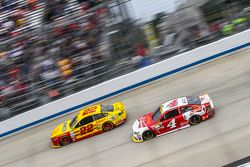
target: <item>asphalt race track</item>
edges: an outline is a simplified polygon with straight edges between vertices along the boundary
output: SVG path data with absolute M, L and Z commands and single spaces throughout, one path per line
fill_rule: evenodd
M 194 167 L 213 167 L 222 166 L 246 157 L 250 155 L 250 49 L 235 54 L 172 76 L 136 90 L 121 95 L 103 102 L 105 104 L 117 101 L 121 99 L 127 108 L 128 120 L 124 125 L 109 132 L 57 149 L 51 149 L 50 134 L 53 128 L 59 123 L 74 116 L 72 114 L 44 124 L 0 141 L 0 166 L 3 167 L 66 167 L 76 167 L 80 166 L 85 167 L 130 167 L 134 166 L 149 167 L 173 167 L 177 166 Z M 215 104 L 217 113 L 215 117 L 198 125 L 150 140 L 143 143 L 133 143 L 130 139 L 131 127 L 134 121 L 137 117 L 153 110 L 164 101 L 175 97 L 187 95 L 198 95 L 204 93 L 209 93 Z

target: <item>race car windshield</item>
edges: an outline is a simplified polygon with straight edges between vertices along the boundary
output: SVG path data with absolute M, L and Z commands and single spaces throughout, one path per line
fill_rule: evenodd
M 201 104 L 200 98 L 199 97 L 189 96 L 187 98 L 186 96 L 188 103 L 189 104 L 193 104 L 197 105 Z
M 160 117 L 162 113 L 161 112 L 161 108 L 157 108 L 157 110 L 153 113 L 152 118 L 154 121 L 157 121 Z
M 77 120 L 77 117 L 75 116 L 70 123 L 70 126 L 72 129 L 75 124 Z
M 114 109 L 113 105 L 101 105 L 101 111 L 104 112 L 110 111 L 114 111 Z

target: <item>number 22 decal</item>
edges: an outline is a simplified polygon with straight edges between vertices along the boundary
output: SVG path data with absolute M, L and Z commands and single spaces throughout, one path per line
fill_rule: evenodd
M 80 129 L 80 135 L 84 135 L 93 131 L 93 124 L 90 124 L 86 126 L 82 126 Z
M 175 119 L 172 119 L 167 126 L 168 128 L 169 126 L 171 130 L 172 129 L 176 127 L 176 124 Z

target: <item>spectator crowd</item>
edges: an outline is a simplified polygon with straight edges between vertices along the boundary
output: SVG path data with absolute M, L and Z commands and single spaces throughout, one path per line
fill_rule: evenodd
M 95 3 L 91 1 L 80 1 L 74 4 L 74 11 L 71 11 L 69 2 L 64 0 L 56 1 L 56 8 L 51 8 L 45 5 L 43 0 L 29 0 L 25 3 L 22 1 L 6 0 L 1 2 L 1 12 L 6 14 L 2 16 L 0 24 L 0 71 L 1 75 L 0 82 L 0 103 L 1 107 L 0 114 L 2 118 L 17 114 L 68 94 L 73 88 L 69 87 L 66 89 L 61 87 L 84 80 L 85 80 L 105 71 L 107 66 L 106 61 L 106 57 L 102 53 L 101 47 L 104 24 L 103 19 L 106 15 L 106 7 L 102 6 L 100 0 Z M 29 25 L 27 21 L 26 13 L 40 9 L 41 7 L 44 11 L 40 27 L 36 29 Z M 78 84 L 74 89 L 83 89 L 84 85 Z

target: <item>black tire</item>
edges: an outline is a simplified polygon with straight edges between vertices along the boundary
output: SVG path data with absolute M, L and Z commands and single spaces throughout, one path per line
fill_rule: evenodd
M 198 115 L 194 115 L 190 117 L 189 121 L 190 125 L 196 125 L 200 123 L 201 121 L 201 117 Z
M 62 136 L 60 139 L 60 145 L 63 146 L 69 145 L 72 141 L 71 141 L 70 137 L 66 136 Z
M 112 130 L 114 128 L 114 124 L 111 122 L 105 122 L 102 126 L 103 131 L 106 131 L 104 132 Z
M 143 132 L 142 136 L 144 140 L 148 140 L 154 138 L 155 136 L 155 135 L 152 131 L 148 130 L 144 132 Z

